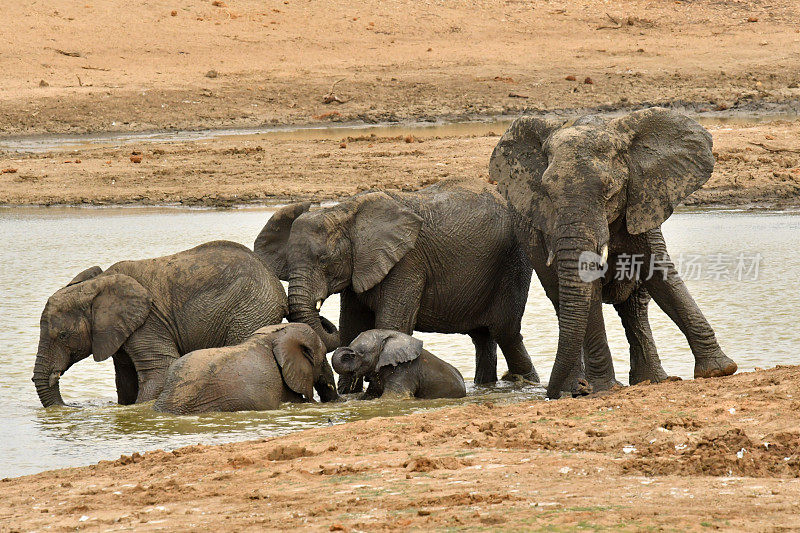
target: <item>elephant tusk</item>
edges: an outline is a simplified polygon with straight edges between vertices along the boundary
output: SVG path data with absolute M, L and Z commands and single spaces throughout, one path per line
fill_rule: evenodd
M 600 265 L 601 267 L 605 265 L 607 261 L 608 257 L 608 244 L 604 244 L 601 250 L 601 258 Z
M 48 383 L 50 387 L 54 387 L 59 381 L 61 374 L 60 372 L 53 372 L 49 377 L 49 381 Z
M 320 311 L 323 304 L 323 299 L 322 301 L 321 299 L 316 302 L 316 310 L 319 311 Z
M 551 250 L 550 249 L 546 263 L 546 267 L 547 265 L 548 267 L 553 263 L 555 256 L 554 252 Z

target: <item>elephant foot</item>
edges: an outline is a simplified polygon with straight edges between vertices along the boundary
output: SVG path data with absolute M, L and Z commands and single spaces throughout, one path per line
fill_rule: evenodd
M 592 380 L 589 384 L 590 389 L 591 389 L 590 393 L 595 393 L 620 389 L 624 388 L 624 385 L 615 379 L 611 379 L 599 380 Z
M 497 382 L 497 376 L 496 372 L 482 372 L 476 371 L 474 379 L 474 383 L 477 385 L 489 385 L 493 384 Z
M 539 377 L 535 370 L 534 370 L 529 373 L 523 375 L 521 374 L 515 374 L 508 371 L 502 376 L 501 380 L 517 384 L 528 384 L 539 385 L 540 381 Z
M 669 379 L 668 374 L 659 365 L 659 368 L 655 370 L 647 368 L 636 368 L 632 367 L 629 374 L 629 381 L 630 385 L 634 385 L 648 381 L 652 383 L 658 383 Z
M 694 378 L 707 378 L 725 376 L 734 374 L 738 368 L 737 364 L 720 351 L 717 355 L 709 357 L 697 358 L 694 370 Z
M 592 386 L 586 379 L 578 378 L 573 385 L 573 390 L 570 392 L 573 398 L 581 397 L 590 395 L 594 391 Z

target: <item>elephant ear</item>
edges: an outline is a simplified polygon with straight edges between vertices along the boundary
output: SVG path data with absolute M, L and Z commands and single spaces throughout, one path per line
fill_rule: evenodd
M 273 354 L 280 369 L 283 381 L 293 391 L 304 396 L 307 400 L 313 400 L 313 385 L 315 378 L 314 367 L 315 369 L 314 353 L 316 347 L 310 345 L 305 335 L 301 335 L 298 331 L 286 326 L 277 333 L 273 341 L 272 348 Z
M 254 252 L 261 257 L 281 280 L 287 281 L 289 276 L 286 254 L 286 246 L 292 225 L 295 219 L 310 209 L 311 202 L 302 202 L 288 205 L 275 212 L 256 238 L 254 245 Z
M 414 246 L 422 224 L 422 218 L 383 192 L 375 192 L 363 195 L 356 210 L 352 236 L 353 252 L 352 286 L 356 293 L 360 293 L 370 289 L 383 279 L 397 262 Z
M 545 142 L 552 132 L 560 128 L 564 124 L 561 120 L 528 116 L 524 116 L 516 119 L 502 137 L 494 149 L 490 159 L 489 172 L 491 179 L 497 182 L 499 191 L 508 201 L 511 208 L 530 221 L 534 228 L 547 231 L 549 223 L 554 219 L 553 207 L 542 185 L 542 176 L 548 165 L 548 158 L 544 148 Z
M 150 311 L 152 300 L 147 290 L 137 281 L 130 276 L 119 274 L 114 274 L 97 278 L 92 282 L 96 284 L 96 292 L 91 304 L 91 318 L 92 351 L 96 361 L 103 361 L 118 351 L 131 334 L 143 324 Z
M 409 335 L 394 331 L 381 332 L 386 336 L 383 339 L 376 366 L 376 370 L 389 365 L 394 366 L 417 359 L 421 353 L 423 345 L 422 341 Z
M 627 186 L 626 222 L 628 233 L 637 234 L 659 227 L 672 213 L 675 207 L 690 194 L 700 188 L 711 176 L 715 162 L 712 150 L 712 138 L 708 131 L 695 121 L 681 114 L 662 108 L 652 108 L 634 112 L 609 122 L 609 129 L 616 129 L 628 144 L 628 161 L 630 174 Z
M 98 266 L 92 266 L 75 276 L 66 286 L 67 287 L 86 281 L 95 277 L 104 271 Z

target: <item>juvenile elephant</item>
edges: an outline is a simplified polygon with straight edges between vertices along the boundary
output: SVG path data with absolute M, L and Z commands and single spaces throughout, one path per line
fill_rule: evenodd
M 570 127 L 557 120 L 521 116 L 510 127 L 495 148 L 490 161 L 490 173 L 510 205 L 540 281 L 556 309 L 559 322 L 558 349 L 547 393 L 552 398 L 573 387 L 583 351 L 586 362 L 586 377 L 595 390 L 608 388 L 616 381 L 604 327 L 601 302 L 614 304 L 623 324 L 631 348 L 631 384 L 644 380 L 661 381 L 667 377 L 659 362 L 646 311 L 651 297 L 682 330 L 694 354 L 696 378 L 734 374 L 738 366 L 723 353 L 709 324 L 684 285 L 668 255 L 660 226 L 671 214 L 675 206 L 709 179 L 714 165 L 711 136 L 702 126 L 685 116 L 666 109 L 652 107 L 610 120 L 594 116 L 581 117 Z
M 242 245 L 225 241 L 214 241 L 173 255 L 143 260 L 118 262 L 104 271 L 97 265 L 77 275 L 66 287 L 59 290 L 49 298 L 41 317 L 39 346 L 32 379 L 44 407 L 63 403 L 59 388 L 59 377 L 75 363 L 93 354 L 97 362 L 113 357 L 119 404 L 149 401 L 160 393 L 167 369 L 174 360 L 193 350 L 239 343 L 262 326 L 279 323 L 287 313 L 286 295 L 280 282 L 259 257 Z M 329 370 L 330 390 L 335 393 L 332 371 Z
M 424 399 L 445 398 L 460 398 L 467 395 L 462 375 L 456 368 L 423 349 L 423 341 L 396 331 L 375 329 L 362 333 L 349 346 L 337 348 L 333 353 L 332 362 L 335 371 L 352 382 L 363 377 L 370 383 L 363 399 L 369 399 L 390 396 L 404 398 L 412 397 Z
M 173 363 L 168 370 L 163 390 L 154 404 L 154 410 L 179 414 L 193 414 L 212 411 L 245 411 L 277 409 L 282 402 L 313 402 L 313 384 L 320 376 L 326 353 L 324 344 L 308 325 L 291 323 L 268 326 L 260 329 L 239 345 L 193 351 Z
M 520 336 L 520 326 L 531 278 L 531 266 L 515 235 L 509 211 L 495 188 L 484 182 L 447 180 L 413 193 L 364 192 L 333 206 L 309 212 L 310 203 L 291 204 L 275 213 L 257 237 L 254 248 L 288 284 L 289 320 L 310 324 L 331 350 L 340 345 L 347 345 L 361 333 L 371 329 L 392 329 L 408 334 L 416 331 L 470 334 L 476 349 L 475 383 L 496 382 L 496 347 L 500 345 L 511 373 L 538 382 L 538 377 Z M 323 301 L 333 293 L 341 293 L 340 338 L 324 331 L 318 313 Z M 360 385 L 339 379 L 340 393 L 360 391 Z

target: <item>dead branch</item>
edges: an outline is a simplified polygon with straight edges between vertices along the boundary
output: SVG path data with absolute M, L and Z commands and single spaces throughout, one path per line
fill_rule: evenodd
M 328 93 L 323 96 L 322 101 L 325 104 L 337 103 L 341 104 L 346 102 L 348 100 L 344 100 L 335 95 L 334 92 L 336 85 L 345 80 L 343 79 L 336 80 L 332 85 Z
M 783 152 L 794 153 L 800 153 L 800 150 L 796 149 L 781 147 L 771 147 L 759 142 L 749 142 L 749 144 L 759 147 L 771 153 L 779 153 Z

